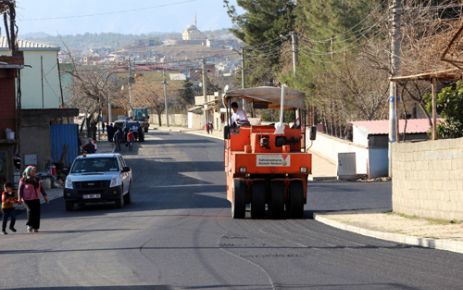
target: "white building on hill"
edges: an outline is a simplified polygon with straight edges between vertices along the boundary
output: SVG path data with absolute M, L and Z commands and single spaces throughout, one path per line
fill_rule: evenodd
M 185 30 L 182 35 L 182 39 L 185 41 L 189 41 L 206 40 L 207 38 L 197 27 L 197 20 L 195 15 L 195 19 L 194 24 L 188 26 Z

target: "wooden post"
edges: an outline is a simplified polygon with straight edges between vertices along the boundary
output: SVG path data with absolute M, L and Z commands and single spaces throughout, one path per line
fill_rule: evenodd
M 436 102 L 436 78 L 433 78 L 432 81 L 432 140 L 437 140 L 437 134 L 436 129 L 437 125 L 437 121 Z

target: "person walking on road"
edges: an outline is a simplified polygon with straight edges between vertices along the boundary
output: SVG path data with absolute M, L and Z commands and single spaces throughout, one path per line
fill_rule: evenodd
M 109 123 L 106 128 L 108 140 L 109 142 L 113 142 L 113 138 L 115 131 L 114 133 L 114 128 L 112 123 Z
M 213 122 L 211 121 L 208 122 L 209 130 L 210 134 L 213 134 L 213 128 L 214 130 Z
M 113 137 L 114 145 L 113 153 L 114 152 L 120 152 L 121 150 L 121 141 L 123 137 L 123 133 L 121 129 L 119 128 L 118 127 Z
M 4 184 L 4 190 L 2 194 L 2 209 L 3 215 L 2 228 L 2 232 L 5 236 L 7 234 L 6 229 L 9 218 L 10 220 L 10 224 L 9 228 L 12 232 L 16 232 L 15 226 L 16 218 L 16 214 L 14 204 L 19 202 L 14 192 L 12 183 L 8 182 Z
M 37 172 L 36 168 L 33 166 L 28 166 L 24 171 L 23 175 L 19 182 L 19 193 L 18 197 L 20 202 L 24 202 L 27 210 L 27 224 L 26 222 L 28 232 L 38 232 L 40 227 L 41 208 L 40 207 L 40 196 L 44 199 L 47 204 L 48 202 L 48 198 L 46 193 L 38 177 L 36 176 Z

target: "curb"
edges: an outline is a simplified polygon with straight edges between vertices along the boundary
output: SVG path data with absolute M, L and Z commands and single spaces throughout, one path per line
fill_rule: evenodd
M 319 222 L 335 228 L 366 236 L 398 243 L 421 247 L 448 251 L 463 254 L 463 242 L 446 239 L 438 239 L 419 237 L 387 232 L 383 232 L 357 227 L 333 220 L 322 214 L 314 214 L 314 219 Z
M 309 181 L 316 182 L 340 182 L 340 180 L 338 180 L 337 176 L 321 176 L 315 177 L 311 175 L 309 175 Z

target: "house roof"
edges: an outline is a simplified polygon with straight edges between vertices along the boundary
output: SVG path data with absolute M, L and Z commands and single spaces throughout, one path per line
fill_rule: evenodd
M 60 49 L 61 48 L 52 45 L 25 40 L 18 40 L 18 46 L 19 50 L 23 51 L 38 50 L 44 50 L 59 51 Z M 7 39 L 5 36 L 1 37 L 0 35 L 0 50 L 9 50 Z
M 369 135 L 385 135 L 389 133 L 389 120 L 376 120 L 372 121 L 357 121 L 351 122 L 353 126 L 362 128 L 366 129 Z M 411 134 L 418 134 L 427 132 L 432 128 L 428 119 L 408 119 L 407 122 L 406 133 Z M 405 120 L 399 120 L 399 133 L 403 133 L 405 126 Z

